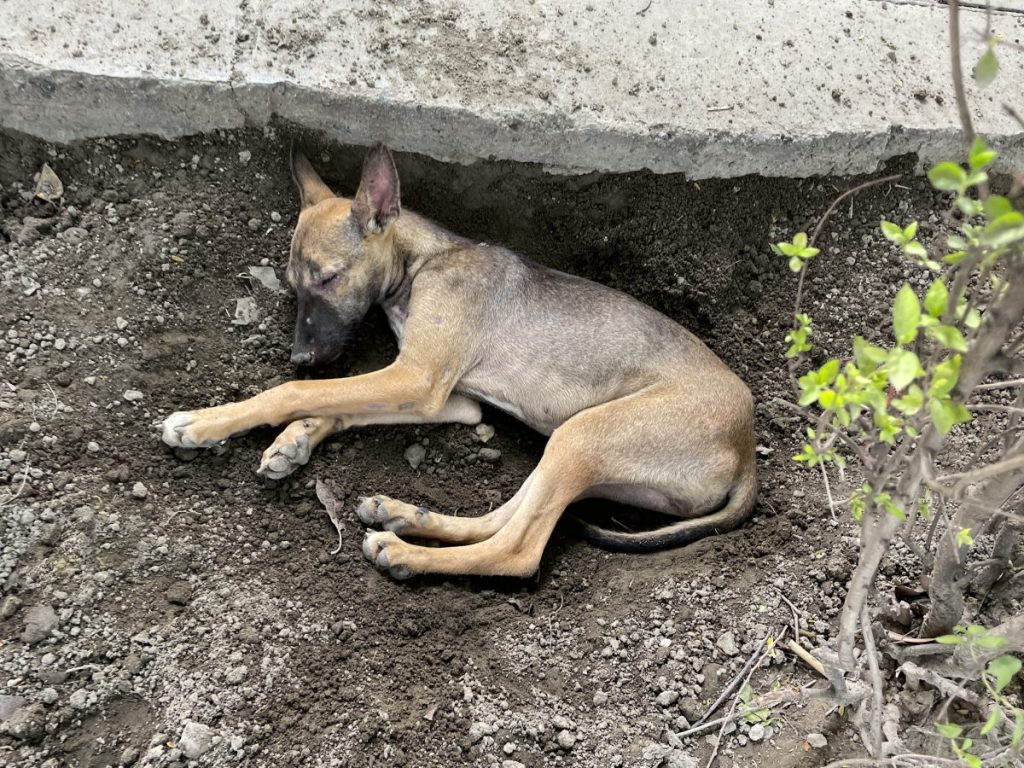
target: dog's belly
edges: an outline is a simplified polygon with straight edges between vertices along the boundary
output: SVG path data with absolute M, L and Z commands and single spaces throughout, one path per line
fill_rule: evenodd
M 543 384 L 528 379 L 514 386 L 502 386 L 486 380 L 482 381 L 467 378 L 460 382 L 455 391 L 504 411 L 542 434 L 549 435 L 563 423 L 584 408 L 592 404 L 593 398 L 589 393 L 576 392 L 572 386 L 558 386 L 548 382 Z

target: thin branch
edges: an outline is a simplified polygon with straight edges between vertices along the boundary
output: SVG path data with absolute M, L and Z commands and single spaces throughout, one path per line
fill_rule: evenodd
M 872 689 L 872 698 L 870 732 L 871 742 L 869 747 L 871 754 L 879 757 L 882 753 L 882 733 L 883 683 L 878 662 L 878 654 L 875 642 L 867 603 L 862 607 L 861 622 L 861 631 L 867 657 Z
M 949 0 L 950 18 L 950 47 L 952 76 L 960 122 L 962 127 L 965 143 L 969 146 L 974 142 L 975 134 L 966 98 L 966 94 L 964 85 L 960 43 L 960 12 L 958 0 Z
M 901 178 L 901 174 L 895 174 L 867 181 L 852 188 L 844 192 L 835 199 L 819 220 L 809 240 L 809 245 L 813 246 L 821 232 L 825 224 L 840 202 L 856 193 L 875 186 Z
M 1009 380 L 977 385 L 974 389 L 977 391 L 983 391 L 1010 388 L 1024 385 L 1024 378 L 1015 379 Z
M 937 478 L 937 482 L 941 483 L 957 481 L 952 490 L 954 498 L 960 498 L 967 486 L 998 475 L 1024 467 L 1024 453 L 1006 459 L 972 471 L 951 474 Z
M 731 706 L 720 728 L 710 757 L 705 768 L 710 768 L 716 758 L 724 733 L 727 722 L 731 722 L 742 692 L 749 682 L 756 668 L 767 656 L 771 652 L 770 648 L 763 652 L 759 658 L 757 663 L 752 666 L 745 678 L 739 692 L 733 699 Z M 784 627 L 778 637 L 780 639 L 785 635 L 787 627 Z
M 718 698 L 704 714 L 693 726 L 698 726 L 707 721 L 709 717 L 713 714 L 735 688 L 739 682 L 747 673 L 753 665 L 768 639 L 767 634 L 760 642 L 741 669 L 727 687 L 723 690 Z

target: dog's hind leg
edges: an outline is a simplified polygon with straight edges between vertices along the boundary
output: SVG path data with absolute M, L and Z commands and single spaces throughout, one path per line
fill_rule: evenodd
M 514 496 L 497 508 L 484 515 L 475 517 L 459 517 L 439 513 L 385 496 L 363 497 L 357 509 L 357 514 L 364 524 L 393 532 L 403 537 L 424 538 L 452 544 L 470 544 L 482 541 L 494 535 L 513 517 L 522 501 L 536 472 L 535 470 L 526 480 Z
M 364 540 L 363 551 L 367 559 L 397 579 L 423 573 L 528 576 L 537 570 L 545 546 L 564 509 L 594 483 L 604 479 L 599 434 L 592 429 L 592 419 L 576 416 L 552 434 L 541 461 L 517 494 L 517 504 L 510 503 L 492 513 L 492 517 L 476 518 L 499 529 L 483 541 L 451 547 L 430 547 L 416 546 L 401 540 L 393 531 L 369 532 Z M 451 531 L 456 520 L 463 533 L 469 528 L 471 518 L 450 518 L 438 515 L 432 522 L 436 525 L 428 535 L 434 536 L 440 531 Z M 403 535 L 417 527 L 402 528 Z

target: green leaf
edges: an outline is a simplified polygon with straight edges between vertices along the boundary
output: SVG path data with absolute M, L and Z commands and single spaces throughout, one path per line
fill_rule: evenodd
M 996 649 L 1006 644 L 1006 638 L 1002 637 L 1003 636 L 987 633 L 976 638 L 976 643 L 981 647 L 987 649 Z
M 963 548 L 973 546 L 974 541 L 969 528 L 963 528 L 958 533 L 956 539 L 957 547 L 962 549 Z
M 990 39 L 988 47 L 986 51 L 980 58 L 974 68 L 972 74 L 975 80 L 981 85 L 987 85 L 995 79 L 999 69 L 999 64 L 994 49 L 994 40 Z
M 946 162 L 935 165 L 928 173 L 929 180 L 935 188 L 944 191 L 958 191 L 965 185 L 967 176 L 964 170 L 957 164 L 950 162 Z
M 803 263 L 798 256 L 793 256 L 789 262 L 789 267 L 792 271 L 797 273 L 800 272 L 803 267 Z
M 888 353 L 883 348 L 873 345 L 866 341 L 863 337 L 858 336 L 853 339 L 853 350 L 857 366 L 863 373 L 867 374 L 872 372 L 885 361 Z
M 910 223 L 903 231 L 903 235 L 905 240 L 909 241 L 914 239 L 916 235 L 918 228 L 918 222 L 915 220 Z
M 962 643 L 962 638 L 958 635 L 942 635 L 935 638 L 936 642 L 940 644 L 951 645 L 956 645 Z
M 989 662 L 986 669 L 988 673 L 995 678 L 995 686 L 997 691 L 1002 691 L 1010 683 L 1012 679 L 1020 670 L 1022 666 L 1022 662 L 1014 656 L 1008 655 L 1003 655 Z
M 981 735 L 985 735 L 989 732 L 1001 722 L 1003 718 L 1002 711 L 996 706 L 992 711 L 980 732 Z
M 941 434 L 945 435 L 956 425 L 971 420 L 970 414 L 963 405 L 957 404 L 947 399 L 942 400 L 932 399 L 929 403 L 930 412 L 935 425 Z
M 929 387 L 929 396 L 936 398 L 945 398 L 950 394 L 958 381 L 961 362 L 961 355 L 955 355 L 950 358 L 939 363 L 934 370 Z
M 920 387 L 915 384 L 910 386 L 905 395 L 893 401 L 893 405 L 904 414 L 908 415 L 912 415 L 920 411 L 924 404 L 924 394 Z
M 913 351 L 902 349 L 894 349 L 889 353 L 886 365 L 890 384 L 897 390 L 903 390 L 919 375 L 923 372 L 917 355 Z
M 835 381 L 840 369 L 840 360 L 834 359 L 828 361 L 820 367 L 817 373 L 817 380 L 823 386 L 832 384 Z
M 996 158 L 997 153 L 989 148 L 981 136 L 976 136 L 969 152 L 969 163 L 972 170 L 982 169 L 988 166 Z
M 940 735 L 953 739 L 959 737 L 962 732 L 962 727 L 954 723 L 937 723 L 936 728 Z
M 924 303 L 924 308 L 931 317 L 938 318 L 946 311 L 948 304 L 948 289 L 942 279 L 936 279 L 929 288 L 925 296 Z
M 808 240 L 806 233 L 802 232 L 798 232 L 794 237 L 792 242 L 794 246 L 798 249 L 802 249 L 807 246 Z
M 1014 729 L 1012 734 L 1011 743 L 1014 748 L 1019 746 L 1024 738 L 1024 710 L 1018 709 L 1014 709 L 1015 721 Z
M 926 260 L 927 252 L 923 244 L 916 240 L 912 240 L 903 246 L 903 251 L 906 255 Z
M 898 343 L 907 344 L 913 341 L 917 335 L 917 329 L 920 322 L 921 312 L 919 299 L 909 284 L 905 283 L 897 294 L 893 307 L 893 322 L 894 334 Z
M 1013 206 L 1007 198 L 999 195 L 991 194 L 983 203 L 984 212 L 990 219 L 994 220 L 1004 215 L 1015 212 Z
M 938 325 L 926 328 L 926 333 L 929 337 L 934 339 L 947 348 L 959 352 L 967 352 L 967 345 L 960 331 L 956 327 L 947 325 Z
M 892 222 L 883 219 L 880 224 L 883 235 L 892 242 L 897 244 L 901 244 L 906 241 L 903 228 Z

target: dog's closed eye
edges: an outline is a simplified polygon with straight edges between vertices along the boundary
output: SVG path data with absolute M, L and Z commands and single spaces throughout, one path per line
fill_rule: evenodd
M 334 283 L 339 277 L 339 273 L 333 272 L 323 276 L 320 281 L 319 285 L 322 287 L 327 287 Z

